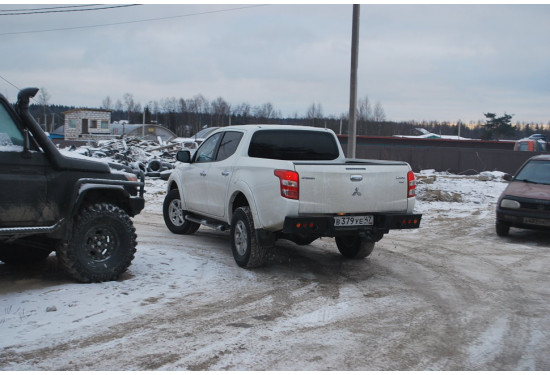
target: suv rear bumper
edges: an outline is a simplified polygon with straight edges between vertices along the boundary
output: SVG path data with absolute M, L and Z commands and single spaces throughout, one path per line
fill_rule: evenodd
M 422 214 L 405 214 L 399 213 L 371 214 L 367 213 L 361 215 L 370 215 L 374 216 L 373 225 L 369 225 L 342 227 L 337 227 L 334 225 L 336 216 L 331 215 L 315 216 L 306 216 L 286 217 L 282 232 L 286 234 L 300 234 L 324 237 L 333 237 L 339 235 L 346 235 L 361 232 L 368 232 L 382 234 L 388 233 L 391 229 L 412 229 L 419 228 Z

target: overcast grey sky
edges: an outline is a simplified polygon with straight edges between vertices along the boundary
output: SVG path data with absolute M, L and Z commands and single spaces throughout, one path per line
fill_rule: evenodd
M 54 7 L 54 5 L 18 5 L 0 4 L 0 91 L 12 101 L 16 100 L 17 87 L 45 87 L 51 96 L 50 103 L 86 107 L 100 107 L 104 98 L 110 96 L 114 102 L 128 92 L 141 104 L 169 97 L 188 98 L 201 94 L 211 101 L 221 97 L 233 106 L 246 102 L 254 107 L 269 102 L 285 116 L 304 116 L 312 103 L 321 104 L 324 116 L 348 113 L 352 14 L 352 5 L 186 5 L 146 5 L 90 11 L 33 14 L 12 16 L 2 15 L 11 9 Z M 548 123 L 550 118 L 550 5 L 363 5 L 361 9 L 358 80 L 358 97 L 368 96 L 372 103 L 380 102 L 388 120 L 484 121 L 483 112 L 514 114 L 512 121 Z

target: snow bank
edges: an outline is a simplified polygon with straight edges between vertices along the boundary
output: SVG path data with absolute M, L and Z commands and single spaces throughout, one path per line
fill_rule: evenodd
M 506 185 L 506 181 L 502 179 L 505 173 L 496 171 L 488 172 L 483 172 L 478 175 L 469 176 L 455 175 L 445 172 L 437 172 L 433 170 L 423 170 L 416 174 L 417 182 L 417 198 L 415 210 L 425 214 L 425 219 L 435 212 L 446 217 L 464 217 L 470 215 L 494 210 L 496 202 Z

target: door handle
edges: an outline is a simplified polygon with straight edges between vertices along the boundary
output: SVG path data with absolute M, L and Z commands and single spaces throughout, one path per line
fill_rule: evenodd
M 223 171 L 221 174 L 224 176 L 229 176 L 230 174 L 230 172 L 228 171 Z
M 205 176 L 207 175 L 206 171 L 202 171 L 201 170 L 200 175 L 204 177 Z

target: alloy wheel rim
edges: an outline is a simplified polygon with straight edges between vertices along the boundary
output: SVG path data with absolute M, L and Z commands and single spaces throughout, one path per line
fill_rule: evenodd
M 169 209 L 169 218 L 172 223 L 176 226 L 180 226 L 183 225 L 184 221 L 183 212 L 181 204 L 181 202 L 179 199 L 175 199 L 170 202 Z
M 248 238 L 245 223 L 244 225 L 243 221 L 238 221 L 235 227 L 234 238 L 235 247 L 237 252 L 240 256 L 242 256 L 246 253 L 247 247 Z

